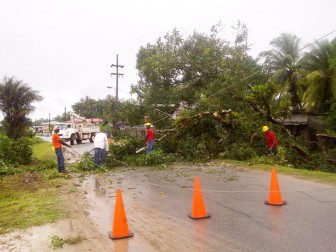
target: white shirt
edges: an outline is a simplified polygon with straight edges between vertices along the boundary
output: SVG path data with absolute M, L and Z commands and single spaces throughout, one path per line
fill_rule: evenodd
M 96 133 L 94 140 L 94 148 L 98 148 L 103 149 L 105 148 L 106 151 L 109 151 L 109 146 L 107 136 L 105 133 Z

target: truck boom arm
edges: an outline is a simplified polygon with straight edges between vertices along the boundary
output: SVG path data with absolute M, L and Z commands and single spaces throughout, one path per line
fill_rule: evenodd
M 80 120 L 85 121 L 85 117 L 83 117 L 73 112 L 70 113 L 71 122 L 74 123 L 75 123 L 75 119 L 82 119 Z

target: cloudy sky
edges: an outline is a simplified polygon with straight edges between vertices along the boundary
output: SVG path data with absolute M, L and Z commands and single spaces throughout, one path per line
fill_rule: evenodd
M 51 118 L 71 110 L 71 106 L 85 96 L 97 99 L 104 99 L 108 94 L 115 95 L 115 89 L 108 89 L 107 86 L 115 87 L 115 77 L 110 76 L 111 72 L 115 72 L 115 68 L 110 68 L 111 64 L 116 64 L 116 55 L 119 54 L 119 64 L 125 67 L 118 72 L 125 74 L 119 80 L 119 98 L 124 99 L 132 98 L 129 92 L 131 84 L 137 83 L 136 56 L 138 49 L 148 43 L 153 43 L 159 38 L 176 27 L 186 37 L 195 31 L 209 33 L 211 26 L 222 22 L 221 38 L 232 39 L 233 33 L 231 28 L 239 20 L 247 25 L 252 56 L 256 57 L 259 52 L 270 49 L 269 42 L 283 32 L 292 33 L 301 38 L 302 46 L 312 42 L 336 29 L 336 20 L 335 16 L 336 0 L 303 1 L 287 0 L 272 1 L 268 0 L 209 0 L 205 1 L 193 0 L 80 0 L 0 0 L 0 78 L 13 77 L 26 83 L 44 97 L 43 101 L 34 104 L 36 109 L 30 116 L 33 120 L 41 118 Z M 325 38 L 330 40 L 336 36 L 336 32 Z

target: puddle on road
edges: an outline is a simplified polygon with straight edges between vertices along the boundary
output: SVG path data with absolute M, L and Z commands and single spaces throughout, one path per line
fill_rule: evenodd
M 81 214 L 83 219 L 78 224 L 81 228 L 87 231 L 88 243 L 100 238 L 99 243 L 109 245 L 117 252 L 126 251 L 130 252 L 137 251 L 204 251 L 210 248 L 220 248 L 224 242 L 231 248 L 240 247 L 228 238 L 218 234 L 213 234 L 210 228 L 213 223 L 213 219 L 193 221 L 186 216 L 191 207 L 192 193 L 189 189 L 193 181 L 193 177 L 183 170 L 177 174 L 170 171 L 132 171 L 100 175 L 92 174 L 84 178 L 80 191 L 81 195 L 80 200 L 87 199 L 82 204 L 85 215 Z M 129 229 L 134 232 L 134 237 L 120 240 L 112 240 L 108 239 L 108 233 L 112 231 L 117 188 L 121 189 L 128 221 Z M 46 248 L 50 242 L 49 234 L 54 234 L 63 229 L 58 225 L 54 229 L 41 232 L 46 235 L 44 239 L 47 243 Z M 282 232 L 282 214 L 276 212 L 271 214 L 275 214 L 279 222 L 273 223 L 275 231 Z M 27 242 L 37 244 L 41 242 L 41 236 L 34 231 L 34 242 L 26 238 Z M 211 174 L 204 177 L 205 185 L 213 182 Z M 64 221 L 63 225 L 70 229 L 71 225 Z M 85 246 L 85 240 L 78 245 Z M 73 203 L 77 206 L 75 197 Z
M 283 208 L 279 207 L 272 207 L 268 209 L 268 217 L 270 218 L 272 233 L 275 235 L 282 235 L 284 231 L 283 220 L 284 211 Z
M 115 193 L 106 189 L 102 184 L 99 178 L 95 175 L 91 175 L 83 180 L 83 189 L 89 205 L 90 207 L 87 211 L 98 227 L 99 231 L 106 234 L 111 230 L 112 226 L 113 216 L 115 201 Z
M 93 224 L 97 226 L 97 230 L 102 234 L 108 236 L 108 233 L 113 231 L 113 225 L 114 211 L 116 199 L 116 188 L 111 185 L 110 178 L 108 175 L 104 177 L 94 175 L 90 175 L 83 180 L 83 189 L 88 203 L 90 207 L 86 210 L 90 219 L 94 222 Z M 139 234 L 135 234 L 135 237 L 110 241 L 113 243 L 115 252 L 127 252 L 138 251 L 139 247 L 143 248 L 147 252 L 155 251 L 146 241 L 142 241 Z M 127 204 L 126 215 L 131 206 L 132 196 L 129 195 L 122 200 Z M 118 182 L 115 183 L 119 185 L 125 179 L 121 177 L 114 177 L 113 180 Z M 136 211 L 131 211 L 133 215 L 136 215 Z M 130 232 L 132 228 L 128 222 Z M 137 216 L 133 216 L 133 219 L 137 219 Z M 124 190 L 135 189 L 133 188 L 128 188 Z M 122 187 L 126 187 L 124 183 Z
M 4 234 L 0 236 L 0 251 L 20 251 L 24 252 L 33 251 L 54 251 L 50 246 L 51 242 L 51 236 L 54 235 L 65 238 L 68 234 L 72 236 L 73 229 L 73 225 L 77 225 L 75 221 L 74 222 L 65 219 L 58 222 L 39 226 L 30 227 L 29 229 L 16 231 L 8 234 Z M 105 189 L 102 186 L 99 180 L 94 175 L 86 178 L 83 184 L 83 190 L 85 193 L 89 207 L 84 209 L 83 210 L 89 214 L 91 224 L 97 226 L 98 232 L 107 236 L 109 230 L 111 232 L 112 222 L 112 216 L 115 199 L 114 198 L 115 193 L 111 192 L 111 194 L 107 193 Z M 96 237 L 96 234 L 89 234 L 88 236 Z M 76 199 L 73 199 L 73 203 L 76 204 Z M 61 235 L 59 234 L 62 229 Z M 81 243 L 85 245 L 85 242 Z M 68 251 L 73 251 L 72 249 Z

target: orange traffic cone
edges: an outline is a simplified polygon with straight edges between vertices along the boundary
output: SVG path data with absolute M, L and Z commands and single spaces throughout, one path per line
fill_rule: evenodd
M 278 181 L 276 171 L 273 167 L 272 169 L 271 180 L 270 186 L 269 199 L 268 201 L 265 201 L 265 204 L 277 206 L 281 206 L 287 204 L 287 202 L 282 200 L 282 198 Z
M 204 203 L 200 186 L 200 183 L 198 178 L 196 175 L 194 182 L 193 202 L 192 207 L 192 213 L 190 214 L 189 215 L 190 218 L 195 219 L 200 219 L 207 218 L 211 217 L 211 215 L 207 213 L 205 207 Z
M 114 217 L 113 229 L 111 233 L 110 231 L 108 234 L 111 239 L 120 239 L 130 237 L 131 237 L 135 234 L 129 230 L 126 216 L 123 202 L 121 193 L 119 189 L 117 189 L 116 201 Z

